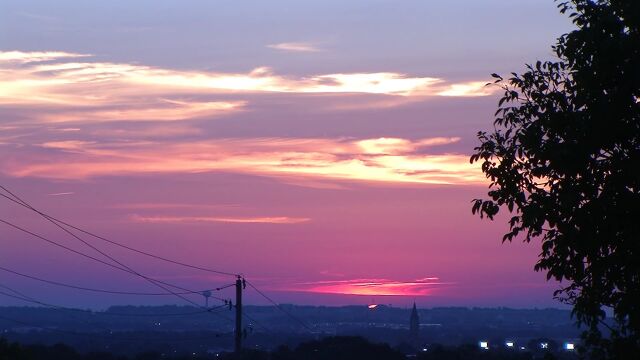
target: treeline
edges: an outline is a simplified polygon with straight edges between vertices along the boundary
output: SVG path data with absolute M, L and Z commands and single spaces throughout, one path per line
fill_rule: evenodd
M 180 360 L 209 360 L 213 359 L 224 360 L 373 360 L 405 360 L 408 356 L 397 348 L 393 348 L 386 344 L 374 344 L 361 337 L 329 337 L 303 343 L 294 348 L 282 346 L 272 351 L 247 350 L 239 356 L 231 353 L 184 354 L 180 355 L 166 354 L 158 352 L 152 352 L 142 353 L 132 357 L 118 355 L 108 352 L 94 352 L 83 354 L 68 346 L 61 344 L 51 346 L 39 345 L 26 345 L 9 342 L 0 338 L 0 360 L 153 360 L 167 359 Z M 476 346 L 467 345 L 456 347 L 433 346 L 426 351 L 421 351 L 410 357 L 420 360 L 529 360 L 538 359 L 553 360 L 576 359 L 575 355 L 558 353 L 535 354 L 524 352 L 501 350 L 489 351 L 481 350 Z

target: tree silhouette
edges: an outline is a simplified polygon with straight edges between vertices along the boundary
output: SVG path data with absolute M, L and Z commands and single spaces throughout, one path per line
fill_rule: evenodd
M 318 360 L 356 360 L 360 359 L 375 360 L 402 360 L 406 357 L 401 353 L 394 350 L 387 344 L 372 344 L 365 339 L 360 337 L 346 336 L 336 336 L 321 339 L 300 344 L 295 350 L 293 359 Z
M 562 281 L 563 287 L 554 294 L 559 300 L 572 305 L 577 321 L 588 328 L 584 335 L 592 358 L 637 358 L 640 348 L 640 31 L 640 0 L 573 0 L 559 3 L 558 7 L 563 14 L 568 14 L 577 29 L 558 38 L 553 50 L 559 59 L 527 66 L 527 72 L 504 79 L 494 73 L 495 83 L 505 90 L 494 119 L 494 132 L 478 132 L 479 144 L 470 162 L 482 162 L 482 170 L 490 181 L 489 199 L 474 199 L 472 212 L 493 219 L 502 207 L 511 213 L 508 223 L 511 230 L 504 235 L 503 242 L 519 238 L 527 242 L 540 239 L 543 248 L 534 270 L 547 272 L 547 278 Z M 605 309 L 613 310 L 614 322 L 605 322 Z

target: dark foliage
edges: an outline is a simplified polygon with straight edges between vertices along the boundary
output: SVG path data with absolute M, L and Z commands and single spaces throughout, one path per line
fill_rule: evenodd
M 0 339 L 0 360 L 84 360 L 126 360 L 126 358 L 113 355 L 109 353 L 90 353 L 82 355 L 78 353 L 72 348 L 62 344 L 58 344 L 51 346 L 33 345 L 25 346 L 14 343 L 8 343 L 5 339 Z
M 477 346 L 466 345 L 463 346 L 447 348 L 447 347 L 436 346 L 428 351 L 421 354 L 416 358 L 419 360 L 533 360 L 533 355 L 528 352 L 519 352 L 516 350 L 504 351 L 486 351 L 478 348 Z
M 301 344 L 293 351 L 289 351 L 282 349 L 273 353 L 272 360 L 295 360 L 299 359 L 314 360 L 355 360 L 359 359 L 376 360 L 404 360 L 404 355 L 385 344 L 373 344 L 360 337 L 330 337 Z
M 504 235 L 503 242 L 521 238 L 527 242 L 540 238 L 543 247 L 535 270 L 547 272 L 547 276 L 567 284 L 554 295 L 572 306 L 577 320 L 588 327 L 585 337 L 592 358 L 636 359 L 640 351 L 640 36 L 640 0 L 573 0 L 559 3 L 558 8 L 572 19 L 577 29 L 560 37 L 553 48 L 558 59 L 529 65 L 525 74 L 514 74 L 506 80 L 494 73 L 495 83 L 504 89 L 491 133 L 479 132 L 480 143 L 470 161 L 482 163 L 482 170 L 491 182 L 488 200 L 478 199 L 473 202 L 473 213 L 493 219 L 502 207 L 512 213 L 509 221 L 510 231 Z M 604 323 L 606 307 L 613 310 L 616 324 Z
M 148 352 L 137 355 L 132 359 L 141 360 L 174 359 L 174 360 L 191 359 L 258 360 L 353 360 L 361 359 L 372 360 L 400 360 L 405 358 L 403 354 L 391 349 L 387 344 L 373 344 L 360 337 L 331 337 L 301 344 L 292 351 L 284 345 L 271 352 L 246 350 L 238 356 L 232 353 L 220 354 L 204 354 L 184 356 L 175 356 L 171 357 L 158 352 Z M 0 360 L 126 360 L 131 358 L 118 356 L 108 353 L 96 353 L 80 354 L 70 347 L 60 344 L 51 346 L 33 345 L 21 345 L 0 339 Z
M 177 360 L 324 360 L 399 360 L 406 359 L 405 354 L 392 349 L 388 345 L 370 343 L 361 337 L 330 337 L 301 344 L 294 349 L 282 346 L 271 352 L 252 350 L 245 350 L 239 356 L 231 353 L 215 354 L 196 354 L 172 356 L 156 352 L 143 353 L 131 358 L 118 356 L 108 353 L 96 353 L 80 354 L 71 348 L 60 344 L 52 346 L 31 345 L 25 346 L 6 342 L 0 338 L 0 360 L 154 360 L 166 359 Z M 456 347 L 433 346 L 426 352 L 422 352 L 412 358 L 421 360 L 529 360 L 540 354 L 510 350 L 504 350 L 487 351 L 479 349 L 475 344 Z M 545 359 L 565 360 L 576 360 L 574 354 L 547 353 Z

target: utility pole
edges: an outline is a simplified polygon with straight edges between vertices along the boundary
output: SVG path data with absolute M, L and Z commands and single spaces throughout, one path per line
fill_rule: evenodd
M 244 282 L 243 278 L 240 276 L 238 276 L 235 284 L 236 290 L 236 301 L 235 305 L 236 309 L 235 324 L 235 333 L 234 331 L 235 339 L 235 352 L 238 356 L 240 354 L 242 345 L 242 293 Z

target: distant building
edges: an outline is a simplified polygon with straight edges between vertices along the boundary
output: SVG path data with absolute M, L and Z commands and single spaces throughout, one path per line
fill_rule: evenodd
M 410 343 L 414 346 L 419 344 L 419 338 L 420 322 L 415 302 L 414 302 L 410 317 L 409 328 L 409 339 Z

